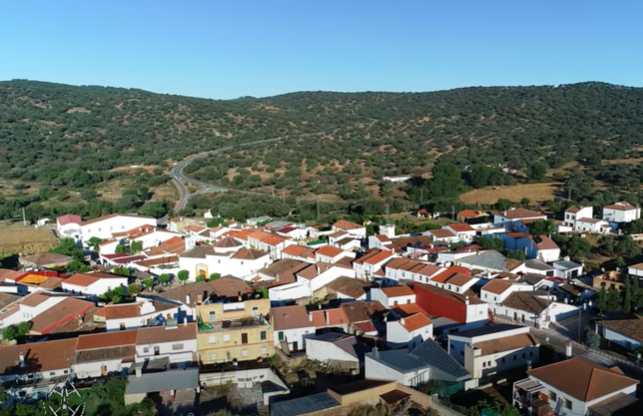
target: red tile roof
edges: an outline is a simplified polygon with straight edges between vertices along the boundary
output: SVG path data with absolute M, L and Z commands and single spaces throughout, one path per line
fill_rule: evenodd
M 78 286 L 83 287 L 87 287 L 98 281 L 99 277 L 89 275 L 80 273 L 78 273 L 71 276 L 64 280 L 64 283 Z
M 7 346 L 0 346 L 0 368 L 6 374 L 12 374 L 46 372 L 71 368 L 72 360 L 76 348 L 77 338 L 71 338 L 69 339 L 57 340 Z M 20 368 L 20 356 L 21 352 L 25 360 L 26 368 Z
M 282 254 L 285 254 L 293 256 L 302 258 L 306 258 L 310 256 L 310 255 L 314 253 L 314 249 L 310 247 L 293 244 L 286 247 L 282 250 Z
M 355 223 L 343 220 L 339 220 L 333 224 L 333 227 L 342 230 L 351 230 L 363 228 L 363 226 Z
M 62 226 L 62 225 L 66 225 L 71 223 L 80 225 L 82 221 L 81 217 L 77 215 L 69 214 L 65 215 L 64 215 L 57 218 L 57 223 Z
M 458 273 L 465 274 L 469 274 L 469 270 L 463 267 L 457 266 L 451 266 L 439 274 L 437 274 L 430 280 L 437 283 L 445 284 L 447 280 L 453 276 Z
M 493 279 L 480 289 L 495 294 L 501 294 L 505 291 L 512 286 L 512 282 L 507 280 Z
M 412 289 L 405 285 L 396 286 L 386 287 L 381 289 L 384 294 L 389 298 L 394 297 L 406 296 L 415 295 Z
M 94 308 L 94 303 L 74 298 L 69 297 L 50 308 L 33 318 L 31 331 L 38 334 L 46 334 L 50 332 L 54 329 L 74 319 L 77 319 L 87 312 Z
M 346 315 L 343 309 L 339 308 L 332 308 L 334 309 L 318 310 L 314 310 L 309 313 L 313 316 L 313 325 L 317 327 L 332 326 L 336 326 L 345 325 L 349 323 Z
M 395 312 L 402 316 L 408 316 L 416 314 L 421 313 L 426 315 L 426 312 L 418 305 L 414 303 L 409 304 L 403 304 L 397 305 L 391 308 Z
M 302 305 L 291 305 L 293 306 L 288 306 L 273 308 L 271 310 L 272 318 L 274 329 L 278 331 L 292 329 L 308 327 L 314 326 L 314 324 L 309 317 L 305 307 Z
M 111 215 L 104 216 L 83 222 L 81 225 L 83 225 L 83 226 L 98 222 L 113 218 L 120 217 L 136 218 L 149 219 L 154 220 L 154 218 L 149 216 L 130 215 L 122 214 L 109 214 Z
M 128 345 L 136 345 L 138 330 L 124 330 L 122 331 L 81 335 L 78 338 L 78 342 L 76 348 L 78 350 L 85 350 L 114 347 Z
M 466 224 L 451 224 L 447 227 L 456 232 L 475 232 L 475 231 L 470 225 Z
M 371 249 L 363 256 L 355 260 L 354 263 L 359 264 L 366 263 L 364 264 L 375 265 L 386 260 L 387 259 L 392 257 L 394 255 L 390 252 L 385 250 L 375 249 Z
M 608 205 L 604 206 L 604 209 L 608 209 L 620 211 L 625 211 L 634 210 L 637 208 L 627 202 L 617 202 L 616 204 Z
M 559 249 L 559 247 L 551 238 L 546 235 L 540 235 L 536 236 L 531 236 L 531 239 L 536 247 L 540 250 L 548 250 Z
M 499 216 L 500 215 L 506 218 L 515 220 L 520 219 L 527 218 L 540 217 L 544 217 L 545 215 L 541 213 L 533 211 L 528 210 L 523 208 L 515 208 L 517 209 L 506 210 L 508 211 L 499 212 Z
M 417 313 L 413 315 L 402 319 L 398 321 L 408 332 L 413 331 L 424 327 L 432 324 L 432 321 L 422 313 Z
M 344 252 L 341 249 L 326 245 L 321 247 L 314 252 L 322 256 L 333 258 Z
M 455 237 L 454 233 L 446 229 L 434 229 L 436 230 L 432 230 L 426 231 L 435 237 L 436 238 L 442 238 Z

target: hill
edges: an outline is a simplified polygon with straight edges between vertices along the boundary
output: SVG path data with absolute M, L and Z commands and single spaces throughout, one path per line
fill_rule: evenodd
M 537 160 L 554 169 L 573 161 L 633 158 L 643 156 L 643 89 L 616 86 L 602 83 L 586 83 L 556 86 L 470 88 L 428 93 L 348 93 L 304 92 L 259 99 L 251 98 L 223 101 L 157 94 L 137 90 L 88 86 L 83 87 L 19 80 L 0 83 L 0 202 L 0 218 L 15 215 L 15 208 L 34 205 L 29 215 L 64 211 L 68 205 L 83 206 L 89 216 L 112 210 L 130 210 L 157 203 L 152 209 L 167 209 L 159 197 L 172 198 L 167 172 L 172 163 L 189 155 L 229 144 L 279 137 L 285 138 L 278 143 L 248 148 L 194 163 L 189 170 L 195 177 L 246 189 L 255 188 L 300 196 L 324 195 L 335 199 L 352 200 L 374 197 L 406 196 L 401 189 L 389 189 L 381 181 L 382 176 L 404 174 L 426 175 L 436 163 L 451 163 L 463 169 L 472 164 L 496 165 L 523 172 Z

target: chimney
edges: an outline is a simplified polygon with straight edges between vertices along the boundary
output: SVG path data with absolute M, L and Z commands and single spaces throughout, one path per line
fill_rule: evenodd
M 318 309 L 321 310 L 322 309 L 322 305 L 320 304 L 318 304 Z
M 402 325 L 405 325 L 405 318 L 401 318 L 401 320 L 400 320 Z
M 565 345 L 565 354 L 567 359 L 571 358 L 572 356 L 572 343 L 571 341 L 567 341 Z
M 136 366 L 135 369 L 135 375 L 138 379 L 139 378 L 142 376 L 142 368 L 140 366 Z
M 372 351 L 373 351 L 373 355 L 375 358 L 379 358 L 380 357 L 379 350 L 377 346 L 375 346 Z
M 191 296 L 188 294 L 187 294 L 185 299 L 186 299 L 185 301 L 187 305 L 190 305 L 191 303 Z
M 309 314 L 309 321 L 312 322 L 313 320 L 313 316 L 310 312 Z
M 184 316 L 183 321 L 184 326 L 187 326 L 188 322 L 188 320 L 186 316 L 185 318 Z
M 527 371 L 530 371 L 532 368 L 532 362 L 533 361 L 529 360 L 527 362 Z
M 328 311 L 324 311 L 325 323 L 326 325 L 330 325 L 330 322 L 329 315 Z
M 316 271 L 317 275 L 318 274 L 320 273 L 320 269 L 318 264 L 315 265 Z
M 239 290 L 238 295 L 237 297 L 239 302 L 243 301 L 242 300 L 242 296 L 240 291 Z
M 19 358 L 19 363 L 21 368 L 24 368 L 25 366 L 25 358 L 23 353 L 21 352 L 20 351 Z
M 469 305 L 469 296 L 467 296 L 469 295 L 465 296 L 465 304 L 468 305 Z

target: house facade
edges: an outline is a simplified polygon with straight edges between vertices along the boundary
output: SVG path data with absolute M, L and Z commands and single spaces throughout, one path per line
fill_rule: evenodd
M 611 205 L 607 205 L 603 207 L 603 215 L 602 219 L 610 223 L 627 223 L 631 222 L 640 218 L 640 207 L 636 207 L 632 205 L 627 202 L 618 202 Z

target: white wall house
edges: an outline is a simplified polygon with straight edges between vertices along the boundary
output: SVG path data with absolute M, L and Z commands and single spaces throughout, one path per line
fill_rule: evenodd
M 448 230 L 457 236 L 457 238 L 460 242 L 469 243 L 473 242 L 476 236 L 476 230 L 467 224 L 452 224 L 444 227 L 447 231 Z
M 337 232 L 342 231 L 348 233 L 351 237 L 361 239 L 366 238 L 366 227 L 362 225 L 357 224 L 347 221 L 343 220 L 339 220 L 332 225 L 332 231 Z
M 62 237 L 70 237 L 75 239 L 79 239 L 82 234 L 81 222 L 82 223 L 81 217 L 76 215 L 66 214 L 68 215 L 61 216 L 57 218 L 57 228 L 58 234 Z
M 589 219 L 593 218 L 593 207 L 582 207 L 574 206 L 576 207 L 571 207 L 565 210 L 563 224 L 564 225 L 574 228 L 576 228 L 576 222 L 581 219 Z
M 134 329 L 146 326 L 157 325 L 163 325 L 170 319 L 176 319 L 180 322 L 182 318 L 192 314 L 192 311 L 186 311 L 187 307 L 183 307 L 177 304 L 164 304 L 157 301 L 157 305 L 149 299 L 138 297 L 135 303 L 108 305 L 95 312 L 94 317 L 96 321 L 104 322 L 107 331 L 119 331 L 129 329 Z
M 576 221 L 574 230 L 578 232 L 585 232 L 603 234 L 609 233 L 612 230 L 608 222 L 603 220 L 592 218 L 582 218 Z
M 319 335 L 310 337 L 306 339 L 306 354 L 309 359 L 326 363 L 334 361 L 340 361 L 354 364 L 357 369 L 360 365 L 360 355 L 363 354 L 362 346 L 355 336 L 331 332 L 327 332 Z
M 372 288 L 370 292 L 370 300 L 374 301 L 378 301 L 387 308 L 391 308 L 398 305 L 409 304 L 414 304 L 416 301 L 416 296 L 412 289 L 405 285 L 401 285 L 399 286 L 395 286 L 380 288 Z
M 208 276 L 214 273 L 218 273 L 222 275 L 230 275 L 241 278 L 248 277 L 252 278 L 261 269 L 268 266 L 272 261 L 268 252 L 259 251 L 254 249 L 240 248 L 235 251 L 216 252 L 210 247 L 196 246 L 179 256 L 179 269 L 189 271 L 189 281 L 194 281 L 198 275 Z
M 168 358 L 170 363 L 179 366 L 186 366 L 195 361 L 195 357 L 197 353 L 197 327 L 195 323 L 182 322 L 176 326 L 162 326 L 139 328 L 138 333 L 136 347 L 136 363 L 157 359 Z
M 308 314 L 305 307 L 301 305 L 288 306 L 273 308 L 271 310 L 271 317 L 274 330 L 274 346 L 281 346 L 282 342 L 286 344 L 291 351 L 299 351 L 306 348 L 305 343 L 305 338 L 315 335 L 316 329 L 313 322 L 313 315 Z
M 128 278 L 115 276 L 113 277 L 106 277 L 94 276 L 90 274 L 85 274 L 77 273 L 62 281 L 62 290 L 76 294 L 83 294 L 95 297 L 103 294 L 120 286 L 128 286 Z
M 410 280 L 425 283 L 429 282 L 430 279 L 444 270 L 442 266 L 406 258 L 395 258 L 386 263 L 384 267 L 386 279 L 391 281 Z
M 33 390 L 35 382 L 71 375 L 71 366 L 76 344 L 76 338 L 70 339 L 43 341 L 34 343 L 0 346 L 0 367 L 4 370 L 0 375 L 0 382 L 4 383 L 9 381 L 20 380 L 32 385 L 17 389 L 30 394 Z M 15 366 L 25 366 L 18 371 L 12 370 Z M 11 395 L 13 389 L 7 389 Z M 43 388 L 48 388 L 46 383 Z
M 608 222 L 623 223 L 628 223 L 635 220 L 639 219 L 641 214 L 640 207 L 636 207 L 626 202 L 618 202 L 611 205 L 607 205 L 603 207 L 603 220 Z
M 570 416 L 582 416 L 590 414 L 601 414 L 592 412 L 592 407 L 602 404 L 609 404 L 610 413 L 635 402 L 634 398 L 639 381 L 628 377 L 617 370 L 613 370 L 587 360 L 581 357 L 575 357 L 570 359 L 541 367 L 528 371 L 528 378 L 515 382 L 513 392 L 513 406 L 523 410 L 527 410 L 535 398 L 540 398 L 544 396 L 550 407 L 556 414 Z M 590 386 L 587 388 L 579 388 L 579 386 Z
M 149 225 L 157 227 L 157 220 L 152 217 L 133 215 L 114 214 L 83 222 L 81 225 L 82 237 L 83 241 L 87 241 L 92 237 L 96 237 L 102 239 L 110 239 L 113 233 L 117 233 L 127 231 L 139 227 Z
M 299 299 L 312 296 L 318 290 L 342 276 L 355 277 L 355 271 L 344 267 L 319 262 L 311 265 L 296 273 L 296 282 L 269 288 L 269 298 L 273 301 L 285 301 Z
M 628 319 L 604 320 L 596 322 L 596 332 L 604 339 L 608 341 L 619 345 L 630 350 L 634 350 L 643 345 L 643 320 L 637 316 L 636 318 Z
M 431 320 L 421 313 L 417 313 L 407 317 L 403 317 L 396 321 L 386 321 L 387 335 L 387 345 L 393 348 L 406 347 L 412 349 L 428 339 L 433 339 L 433 325 Z
M 362 256 L 356 259 L 353 264 L 357 278 L 371 280 L 380 269 L 390 260 L 396 256 L 395 254 L 385 250 L 372 249 Z
M 473 378 L 480 378 L 516 368 L 527 367 L 528 362 L 536 362 L 539 357 L 539 341 L 531 334 L 529 327 L 514 325 L 495 325 L 456 333 L 448 334 L 448 351 L 451 356 L 464 366 Z
M 124 331 L 117 333 L 104 333 L 88 334 L 79 336 L 73 361 L 72 368 L 73 373 L 76 378 L 80 379 L 111 376 L 118 375 L 125 375 L 134 362 L 134 354 L 137 335 L 137 331 Z

